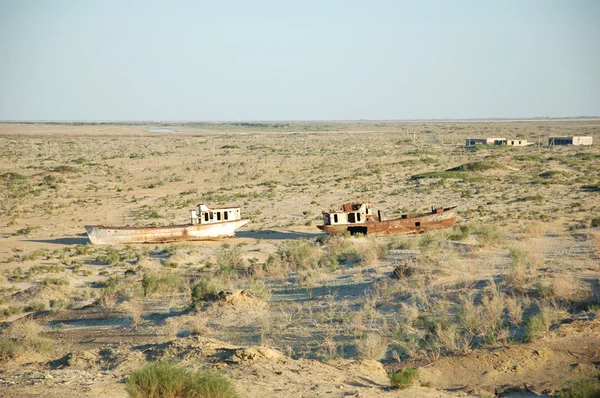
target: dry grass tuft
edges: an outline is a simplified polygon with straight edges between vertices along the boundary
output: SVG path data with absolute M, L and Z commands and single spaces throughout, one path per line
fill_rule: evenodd
M 136 328 L 138 327 L 142 319 L 143 311 L 143 304 L 141 300 L 135 299 L 127 302 L 124 308 L 131 317 L 133 327 Z
M 545 233 L 545 228 L 543 223 L 539 221 L 534 221 L 526 223 L 523 227 L 523 232 L 525 235 L 525 237 L 532 238 L 538 238 L 542 237 Z
M 31 352 L 43 353 L 47 353 L 52 350 L 54 343 L 51 339 L 42 337 L 43 327 L 37 322 L 33 320 L 17 320 L 4 332 L 0 342 L 0 360 L 7 360 L 15 358 L 23 354 Z
M 356 341 L 357 353 L 360 359 L 367 359 L 374 360 L 378 361 L 386 357 L 387 349 L 389 344 L 388 340 L 377 333 L 368 333 Z

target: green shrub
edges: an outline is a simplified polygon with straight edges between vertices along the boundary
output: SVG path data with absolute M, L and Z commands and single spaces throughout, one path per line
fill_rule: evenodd
M 476 182 L 483 181 L 486 179 L 478 175 L 463 171 L 441 171 L 437 172 L 427 172 L 414 175 L 410 178 L 414 180 L 434 178 L 447 179 L 458 179 L 462 180 Z
M 49 301 L 50 307 L 51 309 L 56 312 L 63 310 L 67 308 L 68 308 L 71 303 L 70 300 L 62 299 L 52 299 Z
M 267 301 L 270 299 L 272 292 L 270 287 L 262 280 L 254 280 L 249 284 L 248 289 L 254 293 L 254 297 Z
M 4 361 L 16 358 L 18 356 L 26 351 L 25 345 L 23 341 L 9 338 L 4 338 L 0 340 L 0 361 Z
M 215 372 L 202 370 L 193 373 L 177 365 L 168 363 L 154 363 L 132 373 L 126 381 L 126 390 L 131 398 L 176 398 L 180 397 L 209 398 L 234 398 L 239 396 L 232 382 L 223 376 Z
M 501 164 L 497 162 L 491 161 L 482 161 L 480 162 L 475 162 L 467 163 L 457 167 L 446 170 L 449 171 L 484 171 L 498 169 L 505 169 L 506 167 Z
M 220 286 L 215 281 L 202 278 L 204 279 L 199 280 L 197 284 L 192 287 L 192 299 L 193 303 L 198 303 L 206 300 L 212 296 L 214 296 L 222 290 Z
M 582 190 L 588 192 L 600 192 L 600 184 L 596 184 L 594 185 L 586 185 L 582 186 Z
M 534 195 L 530 195 L 521 197 L 516 199 L 515 201 L 523 202 L 530 201 L 536 202 L 540 202 L 544 201 L 545 198 L 541 195 L 540 194 L 536 194 Z
M 61 278 L 52 277 L 48 277 L 41 281 L 42 285 L 50 285 L 61 286 L 65 286 L 69 285 L 69 281 L 67 279 Z
M 285 246 L 277 251 L 283 261 L 290 265 L 293 270 L 305 270 L 318 268 L 321 255 L 319 248 L 314 245 L 309 241 L 300 239 L 300 240 L 289 241 Z
M 89 164 L 90 162 L 89 160 L 83 157 L 81 157 L 73 161 L 74 163 L 81 164 Z
M 158 277 L 153 273 L 149 273 L 144 275 L 141 283 L 142 283 L 143 292 L 145 297 L 146 297 L 154 293 L 158 290 Z
M 31 303 L 25 306 L 24 309 L 25 312 L 33 312 L 42 311 L 45 309 L 46 305 L 44 303 L 38 302 L 34 302 L 36 303 Z
M 34 228 L 36 227 L 27 226 L 26 227 L 18 230 L 14 233 L 13 232 L 13 236 L 27 236 L 36 229 Z
M 79 171 L 79 169 L 73 166 L 65 165 L 60 165 L 62 166 L 58 166 L 52 170 L 53 172 L 68 173 L 78 173 Z
M 455 226 L 453 229 L 452 233 L 448 236 L 448 240 L 456 241 L 460 241 L 464 240 L 470 236 L 471 230 L 471 226 L 467 224 L 462 224 L 464 225 Z
M 170 272 L 162 274 L 158 281 L 158 291 L 166 293 L 178 292 L 182 292 L 186 290 L 186 284 L 184 284 L 181 275 L 178 273 L 173 273 Z
M 329 270 L 334 271 L 339 268 L 339 261 L 338 256 L 335 255 L 331 253 L 327 253 L 326 255 L 322 256 L 320 260 L 319 261 L 319 266 L 324 268 L 328 268 Z
M 388 374 L 392 388 L 397 389 L 405 389 L 412 386 L 417 383 L 418 379 L 418 370 L 414 368 L 406 368 L 396 372 L 392 372 Z
M 216 259 L 216 263 L 218 267 L 217 273 L 225 277 L 230 278 L 235 277 L 236 273 L 236 269 L 243 267 L 245 265 L 245 261 L 241 254 L 241 249 L 239 246 L 235 246 L 229 250 L 227 247 L 222 247 L 222 248 L 217 255 Z
M 162 264 L 163 267 L 168 268 L 178 268 L 178 263 L 173 261 L 163 261 Z
M 526 320 L 524 339 L 526 342 L 530 342 L 542 336 L 545 332 L 549 331 L 551 326 L 559 321 L 563 317 L 563 312 L 555 308 L 544 306 L 542 306 L 537 314 L 533 315 Z
M 526 322 L 526 326 L 524 338 L 525 341 L 530 342 L 536 338 L 542 335 L 546 331 L 549 326 L 544 318 L 541 314 L 537 314 L 530 317 Z
M 192 391 L 195 392 L 195 396 L 202 398 L 235 398 L 239 396 L 232 382 L 219 373 L 212 371 L 198 371 L 192 376 L 193 386 Z
M 118 289 L 123 280 L 123 277 L 119 275 L 111 275 L 104 281 L 96 282 L 96 285 L 105 289 L 105 292 L 110 294 L 115 293 Z
M 23 311 L 24 310 L 22 306 L 14 305 L 12 305 L 5 308 L 0 309 L 0 316 L 6 318 L 16 314 L 22 313 Z
M 571 386 L 562 389 L 558 394 L 558 398 L 600 398 L 600 383 L 598 379 L 593 380 L 586 380 L 578 382 Z
M 591 219 L 590 224 L 591 227 L 600 227 L 600 217 L 596 217 L 596 218 Z

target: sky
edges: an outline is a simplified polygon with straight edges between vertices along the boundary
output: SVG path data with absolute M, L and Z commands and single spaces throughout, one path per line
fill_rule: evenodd
M 600 0 L 492 0 L 412 1 L 390 0 L 266 1 L 38 0 L 0 0 L 0 120 L 155 120 L 168 121 L 299 120 L 398 120 L 600 116 Z

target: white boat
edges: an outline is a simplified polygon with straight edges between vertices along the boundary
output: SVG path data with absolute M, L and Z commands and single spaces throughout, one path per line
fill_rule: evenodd
M 191 220 L 189 224 L 165 226 L 146 226 L 142 227 L 124 226 L 105 226 L 101 225 L 91 226 L 85 226 L 89 238 L 92 244 L 118 244 L 141 243 L 160 243 L 178 241 L 208 240 L 218 238 L 235 236 L 235 230 L 247 224 L 250 220 L 241 218 L 240 208 L 236 206 L 209 208 L 205 205 L 199 205 L 198 209 L 191 210 Z

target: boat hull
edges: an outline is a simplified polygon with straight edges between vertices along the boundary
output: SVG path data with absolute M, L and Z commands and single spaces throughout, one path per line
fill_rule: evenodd
M 456 222 L 456 212 L 455 208 L 448 208 L 441 212 L 416 215 L 410 215 L 403 217 L 389 220 L 379 221 L 368 221 L 358 224 L 349 224 L 319 225 L 318 228 L 325 232 L 335 235 L 342 234 L 348 231 L 352 234 L 361 233 L 365 235 L 379 235 L 409 233 L 421 233 L 429 230 L 449 228 L 453 226 Z
M 112 227 L 99 225 L 97 226 L 85 226 L 89 238 L 92 244 L 98 245 L 107 244 L 153 243 L 160 243 L 178 241 L 210 240 L 211 239 L 235 236 L 235 230 L 249 222 L 248 218 L 218 223 L 206 224 L 195 224 L 149 227 Z

